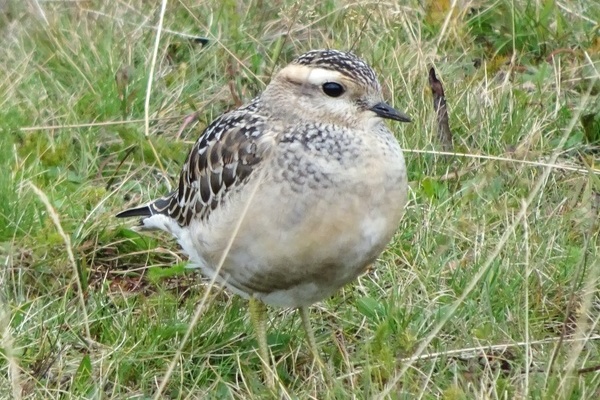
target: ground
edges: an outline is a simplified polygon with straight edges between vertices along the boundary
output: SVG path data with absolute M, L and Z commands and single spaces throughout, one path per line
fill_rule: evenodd
M 598 280 L 600 273 L 600 1 L 542 0 L 362 2 L 222 1 L 7 1 L 0 1 L 0 279 L 0 398 L 291 398 L 594 399 L 600 396 L 600 349 Z M 279 378 L 277 394 L 265 387 L 245 301 L 213 286 L 185 267 L 186 261 L 173 239 L 163 234 L 142 235 L 131 229 L 136 222 L 114 219 L 115 212 L 165 194 L 173 187 L 188 150 L 210 120 L 252 98 L 264 88 L 272 73 L 302 52 L 315 48 L 353 49 L 377 70 L 388 102 L 412 116 L 412 124 L 389 124 L 406 154 L 411 188 L 406 214 L 391 244 L 367 273 L 333 297 L 310 308 L 318 344 L 333 378 L 323 380 L 308 351 L 297 313 L 271 308 L 268 335 Z M 454 144 L 452 155 L 443 154 L 428 76 L 432 66 L 444 87 Z

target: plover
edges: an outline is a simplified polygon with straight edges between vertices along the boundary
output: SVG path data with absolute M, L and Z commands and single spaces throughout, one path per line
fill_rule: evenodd
M 208 126 L 193 147 L 182 169 L 177 190 L 146 205 L 121 212 L 116 217 L 141 217 L 142 229 L 159 229 L 172 233 L 189 257 L 190 266 L 200 268 L 203 274 L 218 281 L 233 292 L 250 299 L 251 318 L 255 327 L 263 366 L 268 370 L 269 356 L 266 339 L 266 305 L 299 308 L 310 348 L 318 359 L 315 342 L 308 318 L 308 306 L 332 295 L 339 289 L 359 276 L 380 254 L 393 236 L 402 216 L 407 194 L 407 175 L 402 150 L 383 119 L 410 122 L 410 118 L 384 101 L 380 85 L 372 68 L 364 61 L 352 53 L 333 50 L 312 50 L 298 57 L 277 73 L 263 92 L 246 105 L 219 117 Z

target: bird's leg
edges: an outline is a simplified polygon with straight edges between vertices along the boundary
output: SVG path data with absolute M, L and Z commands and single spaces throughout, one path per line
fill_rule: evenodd
M 259 356 L 261 360 L 262 367 L 267 386 L 273 390 L 275 386 L 274 373 L 270 366 L 269 350 L 267 344 L 266 330 L 267 322 L 267 308 L 265 304 L 252 296 L 249 300 L 249 309 L 251 321 L 253 325 L 258 343 L 259 349 Z
M 314 334 L 311 326 L 309 312 L 309 307 L 299 307 L 299 311 L 301 316 L 301 321 L 304 329 L 306 333 L 306 338 L 309 347 L 313 355 L 315 361 L 321 370 L 325 377 L 328 377 L 327 368 L 326 370 L 325 365 L 320 357 Z

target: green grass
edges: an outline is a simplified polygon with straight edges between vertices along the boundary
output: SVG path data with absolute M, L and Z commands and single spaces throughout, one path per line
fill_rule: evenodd
M 0 2 L 0 255 L 3 262 L 0 272 L 0 398 L 153 398 L 173 361 L 176 365 L 159 398 L 315 398 L 468 399 L 475 398 L 596 399 L 600 394 L 599 293 L 600 261 L 600 3 L 589 1 L 549 1 L 501 0 L 447 10 L 450 2 L 356 3 L 331 0 L 323 2 L 210 1 L 168 3 L 158 51 L 149 106 L 149 132 L 145 138 L 144 107 L 160 7 L 138 0 L 116 2 Z M 335 379 L 322 381 L 307 349 L 298 315 L 287 310 L 270 310 L 269 337 L 281 384 L 277 396 L 265 387 L 244 300 L 212 287 L 195 272 L 187 269 L 177 244 L 166 235 L 141 236 L 130 229 L 132 222 L 114 219 L 115 212 L 166 193 L 174 183 L 189 148 L 210 120 L 261 92 L 273 72 L 305 50 L 326 47 L 352 49 L 375 66 L 390 101 L 413 117 L 414 124 L 392 126 L 406 154 L 412 188 L 405 216 L 396 236 L 373 268 L 352 285 L 311 309 L 318 343 Z M 427 77 L 432 64 L 444 83 L 457 156 L 440 156 Z M 185 116 L 198 112 L 198 121 L 178 135 Z M 204 47 L 181 34 L 208 36 L 210 43 Z M 208 289 L 208 299 L 196 324 L 192 318 Z

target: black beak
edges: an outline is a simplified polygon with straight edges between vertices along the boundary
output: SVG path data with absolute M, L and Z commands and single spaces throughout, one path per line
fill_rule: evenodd
M 385 102 L 381 102 L 374 105 L 370 110 L 379 116 L 379 117 L 398 121 L 403 122 L 411 122 L 410 117 L 404 113 L 395 109 L 386 103 Z

